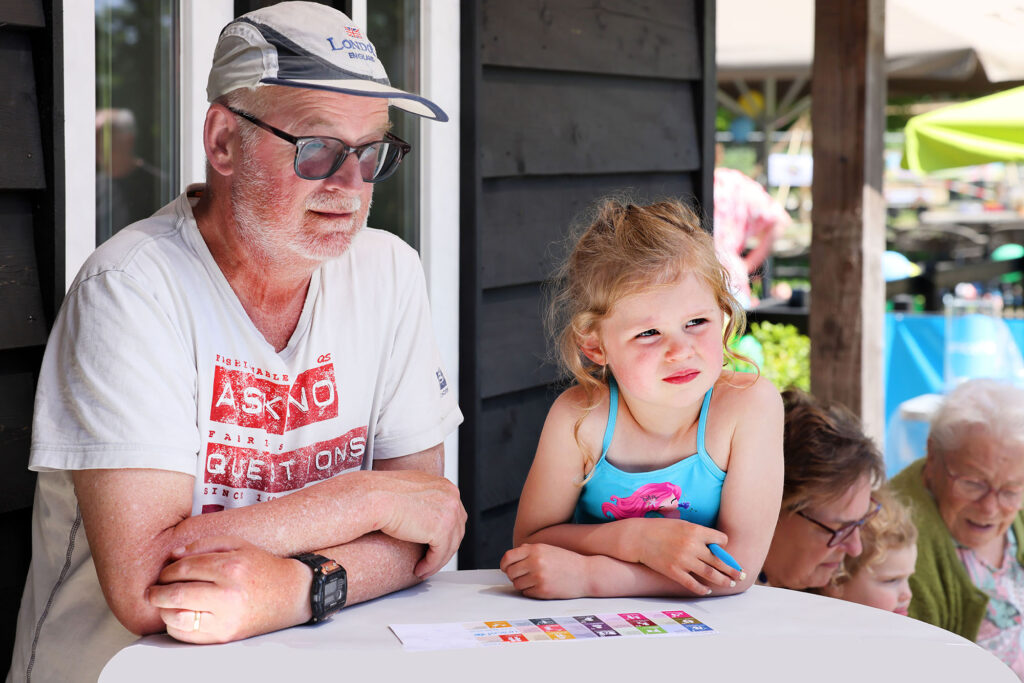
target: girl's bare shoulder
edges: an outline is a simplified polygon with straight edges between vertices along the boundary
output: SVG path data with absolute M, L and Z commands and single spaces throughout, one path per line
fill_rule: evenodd
M 588 393 L 582 386 L 574 385 L 563 392 L 558 396 L 549 412 L 548 421 L 574 428 L 577 422 L 582 418 L 580 426 L 580 436 L 586 441 L 590 441 L 593 432 L 602 431 L 607 420 L 609 401 L 609 391 L 607 385 L 602 385 L 594 391 Z M 599 434 L 596 438 L 601 439 Z
M 716 409 L 729 415 L 742 416 L 749 415 L 753 411 L 782 411 L 782 399 L 774 384 L 763 375 L 752 373 L 723 370 L 722 374 L 715 386 L 714 396 Z

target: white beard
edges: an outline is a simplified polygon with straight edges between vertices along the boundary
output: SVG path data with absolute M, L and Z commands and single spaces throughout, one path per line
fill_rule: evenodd
M 258 262 L 272 264 L 322 262 L 341 256 L 347 249 L 355 235 L 365 226 L 369 211 L 368 205 L 358 225 L 353 226 L 341 236 L 331 240 L 318 240 L 316 235 L 304 233 L 301 229 L 304 211 L 323 211 L 333 213 L 350 213 L 359 217 L 363 202 L 361 196 L 348 196 L 328 191 L 307 197 L 303 211 L 293 214 L 282 207 L 288 207 L 290 198 L 257 164 L 252 163 L 243 150 L 243 158 L 238 171 L 238 178 L 231 186 L 231 198 L 238 236 Z

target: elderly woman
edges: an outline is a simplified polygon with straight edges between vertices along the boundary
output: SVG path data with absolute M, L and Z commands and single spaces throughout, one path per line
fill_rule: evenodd
M 993 652 L 1024 679 L 1024 623 L 1024 514 L 1020 511 L 1024 494 L 1024 390 L 992 380 L 973 380 L 960 385 L 947 396 L 931 422 L 925 458 L 914 462 L 892 480 L 892 486 L 912 502 L 919 534 L 917 568 L 911 580 L 913 595 L 908 614 L 971 639 Z
M 785 476 L 782 505 L 774 535 L 760 578 L 761 583 L 793 589 L 817 588 L 826 585 L 839 568 L 846 555 L 857 556 L 861 551 L 859 528 L 879 510 L 870 493 L 884 479 L 884 463 L 876 446 L 862 431 L 858 419 L 840 405 L 822 405 L 806 394 L 791 390 L 782 394 L 786 407 L 784 441 Z

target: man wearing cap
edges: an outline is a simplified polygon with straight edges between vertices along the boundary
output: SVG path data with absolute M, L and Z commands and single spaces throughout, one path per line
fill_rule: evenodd
M 443 122 L 447 118 L 435 103 L 390 87 L 370 41 L 345 15 L 317 3 L 287 2 L 245 15 L 222 30 L 209 79 L 204 143 L 208 161 L 206 185 L 195 186 L 151 217 L 119 232 L 90 257 L 69 290 L 48 344 L 38 385 L 30 467 L 39 473 L 33 520 L 33 561 L 22 602 L 10 681 L 95 680 L 105 662 L 139 634 L 162 632 L 189 643 L 224 642 L 327 618 L 342 607 L 408 586 L 437 571 L 450 559 L 462 538 L 465 516 L 455 487 L 442 478 L 443 440 L 462 420 L 436 350 L 421 267 L 414 251 L 389 233 L 364 228 L 374 184 L 391 175 L 410 147 L 389 133 L 388 104 Z

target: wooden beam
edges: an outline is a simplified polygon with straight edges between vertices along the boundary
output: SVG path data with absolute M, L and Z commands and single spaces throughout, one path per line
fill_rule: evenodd
M 815 0 L 815 56 L 812 75 L 812 124 L 814 132 L 813 231 L 810 257 L 812 294 L 810 310 L 811 364 L 811 391 L 821 399 L 840 401 L 861 417 L 865 432 L 883 444 L 884 422 L 883 349 L 884 337 L 884 284 L 881 272 L 881 255 L 885 247 L 884 204 L 881 185 L 885 95 L 884 48 L 884 0 Z

